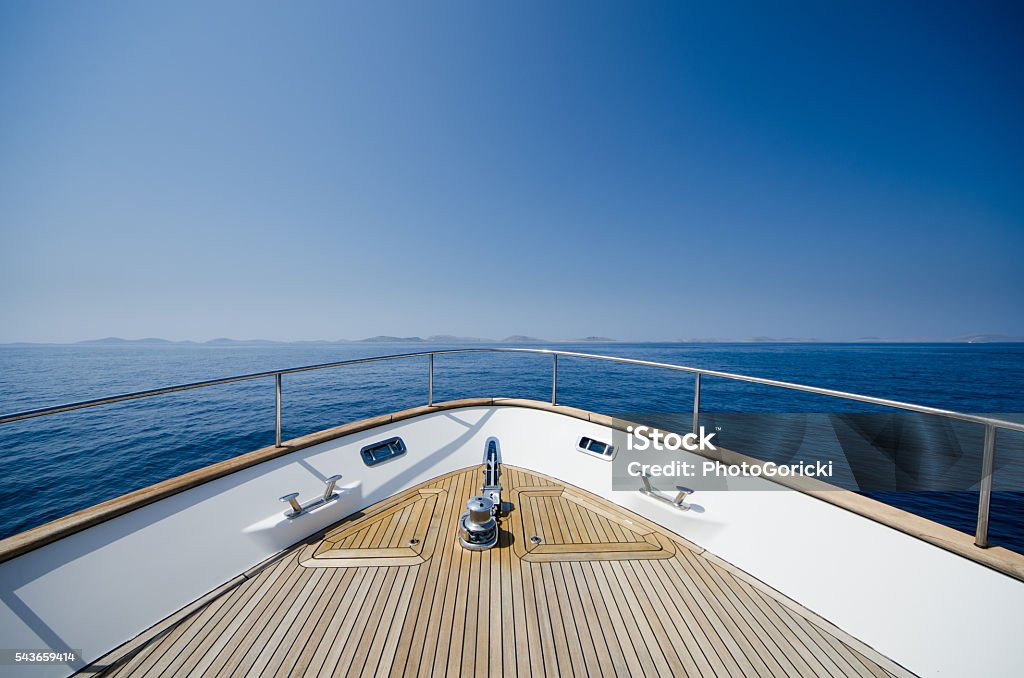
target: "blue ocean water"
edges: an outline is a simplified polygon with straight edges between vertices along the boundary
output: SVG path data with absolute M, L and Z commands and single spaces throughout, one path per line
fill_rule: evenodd
M 182 392 L 0 425 L 0 537 L 8 536 L 136 489 L 273 443 L 274 389 L 272 378 Z M 1024 421 L 1024 344 L 600 344 L 556 345 L 559 349 L 689 365 L 783 380 Z M 0 412 L 9 413 L 119 393 L 232 375 L 378 355 L 446 348 L 422 344 L 356 344 L 334 345 L 226 346 L 135 345 L 117 346 L 0 346 Z M 424 404 L 428 390 L 425 357 L 287 375 L 284 379 L 283 433 L 289 438 L 374 415 Z M 686 374 L 572 358 L 559 359 L 558 402 L 609 414 L 678 413 L 685 417 L 692 407 L 693 378 Z M 550 399 L 551 359 L 545 356 L 506 354 L 460 354 L 435 358 L 435 401 L 482 395 Z M 705 377 L 701 395 L 702 412 L 713 418 L 715 413 L 872 412 L 882 408 Z M 1024 434 L 1000 434 L 990 541 L 1024 553 Z M 975 530 L 977 491 L 953 492 L 867 492 L 883 500 L 968 533 Z M 980 444 L 980 426 L 962 424 L 955 433 L 968 448 Z M 977 485 L 972 468 L 962 486 Z

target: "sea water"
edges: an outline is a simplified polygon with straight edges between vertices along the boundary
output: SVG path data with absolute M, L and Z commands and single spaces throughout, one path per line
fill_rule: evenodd
M 0 537 L 8 536 L 114 497 L 273 443 L 274 435 L 274 382 L 268 378 L 181 392 L 0 425 Z M 672 363 L 788 381 L 949 409 L 1024 421 L 1024 344 L 630 343 L 558 344 L 551 348 Z M 240 345 L 136 345 L 0 346 L 0 413 L 10 413 L 121 393 L 241 374 L 363 357 L 457 347 L 415 343 Z M 286 439 L 379 414 L 424 404 L 427 396 L 427 360 L 422 357 L 286 375 L 283 380 L 283 434 Z M 558 359 L 558 400 L 561 404 L 658 423 L 692 418 L 693 375 L 573 358 Z M 769 424 L 733 433 L 733 449 L 760 457 L 773 428 L 786 429 L 795 413 L 866 413 L 884 409 L 824 397 L 704 377 L 701 392 L 702 422 L 735 422 L 762 413 Z M 463 397 L 496 396 L 551 399 L 551 357 L 519 354 L 462 354 L 435 357 L 434 398 L 437 402 Z M 999 433 L 990 541 L 1024 553 L 1024 433 Z M 971 534 L 976 527 L 977 479 L 972 461 L 963 467 L 962 491 L 865 490 L 866 494 Z M 954 450 L 925 451 L 947 456 L 980 446 L 982 426 L 957 423 Z

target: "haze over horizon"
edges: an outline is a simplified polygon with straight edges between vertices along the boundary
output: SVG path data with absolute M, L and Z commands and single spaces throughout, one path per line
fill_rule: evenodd
M 246 6 L 189 2 L 166 4 L 0 4 L 0 342 L 67 342 L 110 336 L 188 339 L 247 337 L 275 340 L 416 335 L 660 338 L 683 337 L 950 338 L 976 334 L 1023 335 L 1024 172 L 1022 11 L 1014 5 L 763 5 L 736 3 L 695 6 L 572 3 L 522 6 L 399 3 L 383 7 L 318 3 Z
M 524 335 L 512 335 L 502 338 L 470 337 L 451 335 L 407 335 L 401 336 L 383 335 L 361 338 L 310 338 L 295 340 L 271 340 L 254 337 L 241 339 L 226 337 L 174 340 L 157 337 L 126 338 L 122 337 L 109 337 L 63 342 L 0 342 L 0 346 L 37 345 L 76 346 L 90 345 L 103 346 L 131 344 L 214 346 L 237 345 L 365 344 L 388 343 L 422 343 L 434 345 L 455 344 L 587 344 L 631 343 L 636 344 L 791 343 L 877 343 L 881 344 L 944 343 L 1024 343 L 1024 336 L 981 334 L 973 334 L 956 337 L 855 337 L 825 340 L 806 337 L 770 337 L 762 335 L 750 337 L 727 337 L 655 338 L 626 340 L 595 335 L 576 338 L 547 338 Z

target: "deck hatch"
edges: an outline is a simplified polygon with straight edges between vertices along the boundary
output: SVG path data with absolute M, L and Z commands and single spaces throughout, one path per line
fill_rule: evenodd
M 363 447 L 360 451 L 360 455 L 367 466 L 373 466 L 402 455 L 406 453 L 407 448 L 403 440 L 398 436 Z
M 612 445 L 583 435 L 578 442 L 577 449 L 584 452 L 609 459 L 613 457 L 616 448 Z

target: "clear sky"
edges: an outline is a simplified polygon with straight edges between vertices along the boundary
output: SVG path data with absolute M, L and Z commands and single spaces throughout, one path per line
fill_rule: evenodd
M 0 341 L 64 341 L 100 337 L 330 339 L 385 334 L 535 335 L 553 339 L 597 335 L 628 339 L 771 336 L 835 338 L 1024 334 L 1024 19 L 1017 3 L 600 3 L 0 2 Z

